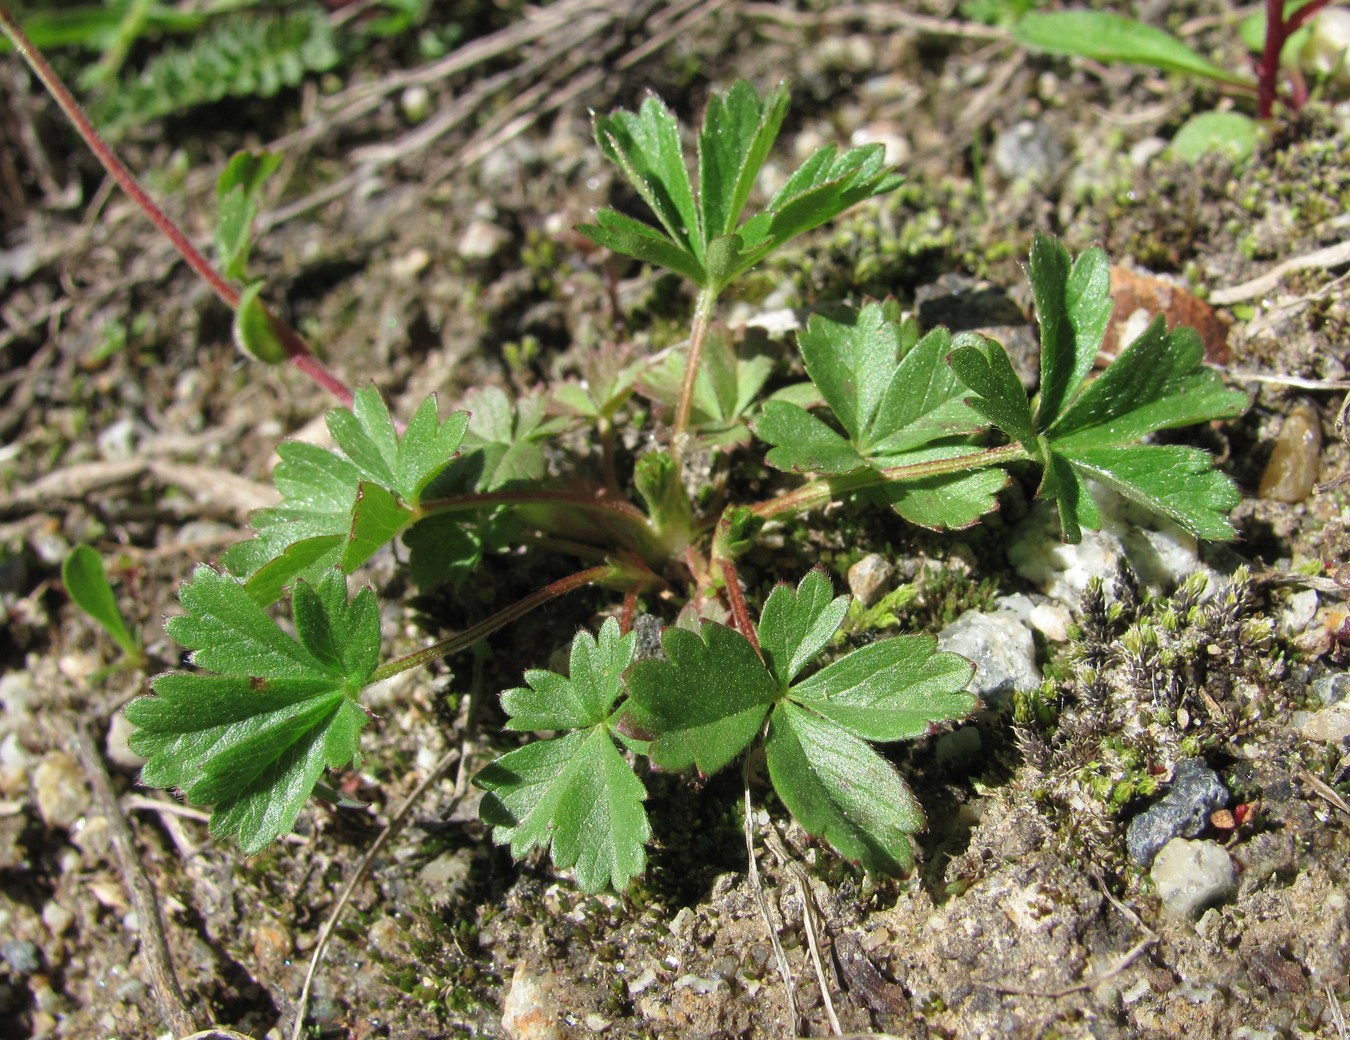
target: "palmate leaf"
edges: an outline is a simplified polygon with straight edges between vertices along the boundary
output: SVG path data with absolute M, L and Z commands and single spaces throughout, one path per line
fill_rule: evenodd
M 715 774 L 737 757 L 755 738 L 771 705 L 780 697 L 783 689 L 762 663 L 747 638 L 726 626 L 706 621 L 698 633 L 672 627 L 662 633 L 663 659 L 643 660 L 633 667 L 627 679 L 633 713 L 639 729 L 656 734 L 648 755 L 661 768 L 682 769 L 694 766 L 703 774 Z
M 715 294 L 790 238 L 823 224 L 864 199 L 893 190 L 902 180 L 886 167 L 882 145 L 863 146 L 837 156 L 834 147 L 821 148 L 795 172 L 763 211 L 747 220 L 741 218 L 754 185 L 780 129 L 789 99 L 782 84 L 762 100 L 751 85 L 741 80 L 724 93 L 711 95 L 699 133 L 697 147 L 698 189 L 696 195 L 681 146 L 679 123 L 657 97 L 647 97 L 637 113 L 622 110 L 594 118 L 595 136 L 603 154 L 615 164 L 655 216 L 655 226 L 606 208 L 598 211 L 594 223 L 577 229 L 604 247 L 676 271 Z
M 1083 529 L 1100 527 L 1100 514 L 1086 481 L 1094 480 L 1169 518 L 1199 537 L 1226 541 L 1235 535 L 1226 514 L 1239 502 L 1239 493 L 1227 477 L 1213 469 L 1210 458 L 1199 449 L 1139 443 L 1156 431 L 1240 415 L 1251 401 L 1246 394 L 1224 387 L 1218 375 L 1203 366 L 1204 350 L 1196 332 L 1183 326 L 1168 333 L 1160 316 L 1096 379 L 1088 380 L 1110 310 L 1109 279 L 1104 255 L 1093 249 L 1070 265 L 1067 251 L 1057 242 L 1039 235 L 1033 248 L 1031 275 L 1042 333 L 1042 391 L 1034 419 L 1004 350 L 994 343 L 954 347 L 949 360 L 953 370 L 974 393 L 970 405 L 1027 449 L 1044 466 L 1039 495 L 1057 503 L 1065 539 L 1077 543 Z
M 348 574 L 410 526 L 427 486 L 455 459 L 468 422 L 468 412 L 459 411 L 440 422 L 434 394 L 423 401 L 401 435 L 377 391 L 366 387 L 355 392 L 352 409 L 335 409 L 325 418 L 339 450 L 335 451 L 302 442 L 286 442 L 277 448 L 281 460 L 273 474 L 282 502 L 253 514 L 254 539 L 229 548 L 219 560 L 231 573 L 245 580 L 250 594 L 262 606 L 275 602 L 298 576 L 312 580 L 335 565 Z
M 927 824 L 921 807 L 896 770 L 867 743 L 829 721 L 789 701 L 774 711 L 765 744 L 770 776 L 783 803 L 808 833 L 825 839 L 846 858 L 862 864 L 870 871 L 900 877 L 912 870 L 913 853 L 909 835 L 923 830 Z
M 847 613 L 850 596 L 834 597 L 825 573 L 814 569 L 794 588 L 778 585 L 767 598 L 757 631 L 762 661 L 747 638 L 723 625 L 706 621 L 699 633 L 669 628 L 662 637 L 666 658 L 640 661 L 628 674 L 630 710 L 638 727 L 652 735 L 647 754 L 663 769 L 696 766 L 707 774 L 728 765 L 768 725 L 766 744 L 771 777 L 782 800 L 805 828 L 872 870 L 895 874 L 907 872 L 913 858 L 907 835 L 923 828 L 923 813 L 893 767 L 868 744 L 923 735 L 940 722 L 961 718 L 978 706 L 976 698 L 964 690 L 974 668 L 958 655 L 937 652 L 935 639 L 915 636 L 877 642 L 844 656 L 798 683 L 796 676 L 828 644 Z
M 561 729 L 572 731 L 551 739 L 537 741 L 501 757 L 474 776 L 474 784 L 487 791 L 480 812 L 498 844 L 507 844 L 517 860 L 535 848 L 550 847 L 554 864 L 561 869 L 574 868 L 577 883 L 584 891 L 597 891 L 607 886 L 622 889 L 645 868 L 645 845 L 651 833 L 643 805 L 645 790 L 618 750 L 610 725 L 612 709 L 622 690 L 622 674 L 632 661 L 636 639 L 633 633 L 620 637 L 617 621 L 607 620 L 597 639 L 579 632 L 572 645 L 569 677 L 537 669 L 526 673 L 527 687 L 504 692 L 501 703 L 510 716 L 509 730 Z
M 325 768 L 339 768 L 359 759 L 358 737 L 368 718 L 356 698 L 377 665 L 380 643 L 379 607 L 371 590 L 365 589 L 349 602 L 345 577 L 331 570 L 315 585 L 298 581 L 294 594 L 294 638 L 269 618 L 238 581 L 203 565 L 179 594 L 187 613 L 169 620 L 167 632 L 191 652 L 191 662 L 204 671 L 167 673 L 152 680 L 154 694 L 128 704 L 126 715 L 137 728 L 129 746 L 147 759 L 140 781 L 151 787 L 178 788 L 192 804 L 212 806 L 211 831 L 217 837 L 235 837 L 245 853 L 254 854 L 288 831 Z
M 868 304 L 859 311 L 845 311 L 835 316 L 814 315 L 798 338 L 807 371 L 843 432 L 793 402 L 770 400 L 752 425 L 756 434 L 772 446 L 765 460 L 778 469 L 841 476 L 871 468 L 884 478 L 889 468 L 976 453 L 964 440 L 989 418 L 965 400 L 968 389 L 943 359 L 960 347 L 968 345 L 978 358 L 984 340 L 969 333 L 954 337 L 944 328 L 934 329 L 906 349 L 901 327 L 889 304 Z M 966 527 L 996 506 L 995 494 L 1007 483 L 1006 475 L 994 469 L 906 480 L 880 479 L 869 493 L 912 522 L 935 529 Z M 1016 384 L 1024 409 L 1027 401 Z

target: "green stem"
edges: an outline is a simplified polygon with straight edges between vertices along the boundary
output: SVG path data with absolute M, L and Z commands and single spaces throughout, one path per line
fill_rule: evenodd
M 635 505 L 623 499 L 606 499 L 563 491 L 532 490 L 528 491 L 504 491 L 475 493 L 423 501 L 420 507 L 421 517 L 469 511 L 501 505 L 536 506 L 566 505 L 583 512 L 589 512 L 646 528 L 648 519 Z
M 606 564 L 578 572 L 550 584 L 521 599 L 477 624 L 463 631 L 406 656 L 384 664 L 371 673 L 365 685 L 372 685 L 414 668 L 465 649 L 537 607 L 587 585 L 599 583 L 611 577 L 617 571 L 613 565 Z
M 108 173 L 175 247 L 191 268 L 231 310 L 238 310 L 240 291 L 211 265 L 173 220 L 166 215 L 97 131 L 65 84 L 29 39 L 6 6 L 0 3 L 0 27 Z M 302 336 L 268 310 L 267 317 L 291 361 L 317 384 L 331 393 L 344 405 L 350 406 L 353 399 L 352 391 L 319 361 Z
M 671 442 L 672 456 L 678 465 L 682 459 L 689 423 L 703 346 L 711 316 L 718 294 L 717 288 L 706 286 L 700 290 L 696 303 L 691 329 L 685 369 L 677 401 Z
M 851 492 L 890 483 L 923 479 L 936 476 L 969 472 L 992 466 L 1028 460 L 1034 457 L 1020 444 L 1014 443 L 984 451 L 976 454 L 903 465 L 877 470 L 869 468 L 842 475 L 827 477 L 812 481 L 790 492 L 750 507 L 752 513 L 763 519 L 798 513 L 826 504 Z

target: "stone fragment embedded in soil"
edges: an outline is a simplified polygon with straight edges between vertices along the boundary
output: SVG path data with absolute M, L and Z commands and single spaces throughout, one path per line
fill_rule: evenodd
M 70 755 L 59 751 L 46 754 L 33 773 L 34 794 L 40 815 L 46 825 L 53 828 L 68 829 L 87 812 L 90 804 L 90 795 L 82 771 Z
M 553 996 L 555 978 L 552 972 L 531 970 L 524 964 L 518 964 L 503 1004 L 502 1026 L 510 1040 L 563 1040 L 561 1022 Z
M 1257 497 L 1291 504 L 1301 502 L 1311 494 L 1320 470 L 1322 443 L 1320 415 L 1315 405 L 1304 399 L 1295 404 L 1285 419 L 1261 478 Z
M 987 613 L 969 609 L 938 635 L 940 649 L 964 656 L 974 664 L 976 669 L 970 688 L 988 704 L 1006 701 L 1015 691 L 1035 688 L 1041 683 L 1041 675 L 1036 663 L 1035 645 L 1031 631 L 1011 610 L 997 610 Z
M 1311 684 L 1310 691 L 1328 706 L 1333 706 L 1350 700 L 1350 673 L 1340 672 L 1333 672 L 1320 677 Z
M 1101 531 L 1084 530 L 1079 545 L 1064 544 L 1056 510 L 1052 503 L 1038 503 L 1012 533 L 1008 543 L 1008 560 L 1020 576 L 1036 584 L 1046 595 L 1076 610 L 1085 587 L 1095 577 L 1109 582 L 1124 561 L 1143 585 L 1158 589 L 1170 589 L 1199 568 L 1210 577 L 1209 592 L 1219 587 L 1223 577 L 1200 562 L 1197 540 L 1175 524 L 1129 502 L 1114 493 L 1092 485 L 1103 518 Z
M 1195 919 L 1203 910 L 1228 898 L 1236 891 L 1236 869 L 1227 851 L 1217 842 L 1174 838 L 1157 853 L 1150 873 L 1165 912 L 1180 918 Z
M 869 607 L 876 603 L 888 591 L 895 574 L 895 567 L 880 554 L 872 553 L 865 556 L 850 567 L 847 576 L 850 591 L 863 607 Z
M 1132 861 L 1147 868 L 1163 846 L 1176 837 L 1190 838 L 1199 835 L 1208 824 L 1210 814 L 1219 809 L 1227 807 L 1231 801 L 1229 793 L 1216 773 L 1198 759 L 1186 759 L 1177 763 L 1171 785 L 1162 799 L 1130 821 L 1126 834 L 1127 849 Z
M 1300 735 L 1306 740 L 1319 743 L 1334 744 L 1343 744 L 1350 740 L 1350 704 L 1344 702 L 1307 715 L 1299 727 Z
M 1001 176 L 1011 182 L 1043 185 L 1052 181 L 1064 165 L 1064 148 L 1054 130 L 1044 122 L 1021 120 L 997 134 L 990 150 L 994 167 Z

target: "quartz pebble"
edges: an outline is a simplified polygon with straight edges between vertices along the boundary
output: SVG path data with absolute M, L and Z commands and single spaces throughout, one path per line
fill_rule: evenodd
M 1204 909 L 1231 896 L 1236 889 L 1236 870 L 1229 854 L 1222 846 L 1212 841 L 1194 841 L 1175 837 L 1163 847 L 1154 860 L 1151 875 L 1165 911 L 1178 917 L 1193 919 Z
M 1308 401 L 1298 401 L 1288 414 L 1276 439 L 1273 451 L 1262 475 L 1257 494 L 1262 499 L 1290 503 L 1302 502 L 1311 493 L 1319 472 L 1322 446 L 1321 423 L 1317 408 Z
M 1040 686 L 1041 675 L 1036 663 L 1035 645 L 1031 630 L 1010 610 L 996 610 L 990 613 L 971 610 L 966 612 L 939 634 L 939 645 L 942 650 L 963 655 L 975 665 L 976 671 L 970 688 L 988 704 L 1008 700 L 1016 689 L 1026 690 Z

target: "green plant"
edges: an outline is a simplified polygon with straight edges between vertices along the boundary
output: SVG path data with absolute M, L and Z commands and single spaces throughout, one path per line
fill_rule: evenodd
M 1082 56 L 1100 62 L 1142 65 L 1204 80 L 1255 98 L 1256 119 L 1267 122 L 1274 116 L 1283 54 L 1299 52 L 1303 44 L 1296 36 L 1330 0 L 1305 0 L 1301 3 L 1284 0 L 1267 0 L 1264 13 L 1244 22 L 1242 35 L 1259 56 L 1254 61 L 1255 77 L 1234 72 L 1207 59 L 1166 31 L 1111 12 L 1080 10 L 1053 12 L 1027 11 L 1013 25 L 1014 38 L 1024 46 L 1044 52 Z M 1204 112 L 1193 117 L 1177 134 L 1173 145 L 1182 157 L 1193 159 L 1204 151 L 1226 146 L 1245 156 L 1254 149 L 1259 127 L 1240 112 Z M 1307 98 L 1306 86 L 1296 68 L 1291 75 L 1294 85 L 1285 102 L 1297 109 Z
M 602 585 L 623 594 L 622 617 L 572 639 L 569 676 L 534 670 L 502 699 L 511 730 L 561 732 L 503 755 L 479 774 L 486 821 L 517 856 L 542 845 L 587 888 L 623 885 L 645 865 L 644 790 L 624 753 L 666 768 L 718 771 L 761 738 L 775 791 L 804 827 L 874 871 L 903 873 L 923 814 L 896 771 L 870 745 L 916 737 L 970 712 L 969 665 L 920 634 L 879 640 L 816 665 L 850 609 L 820 570 L 771 590 L 754 622 L 735 565 L 764 525 L 839 501 L 877 504 L 930 529 L 967 526 L 997 506 L 997 492 L 1028 462 L 1042 467 L 1040 495 L 1057 502 L 1067 540 L 1099 522 L 1088 481 L 1101 482 L 1207 538 L 1230 538 L 1235 489 L 1196 448 L 1140 443 L 1157 430 L 1239 414 L 1248 401 L 1204 368 L 1197 336 L 1155 323 L 1098 378 L 1089 379 L 1109 313 L 1107 258 L 1097 248 L 1072 261 L 1061 244 L 1038 236 L 1029 265 L 1042 335 L 1040 390 L 1033 408 L 1001 346 L 977 336 L 921 330 L 888 302 L 812 316 L 797 342 L 809 381 L 760 401 L 772 362 L 745 356 L 711 320 L 715 301 L 728 283 L 786 240 L 899 183 L 876 148 L 816 152 L 755 217 L 740 219 L 786 110 L 784 87 L 762 100 L 747 83 L 711 98 L 699 137 L 697 196 L 679 148 L 680 128 L 660 101 L 595 120 L 599 146 L 652 207 L 656 225 L 603 209 L 586 232 L 604 245 L 687 276 L 698 287 L 690 341 L 680 360 L 672 426 L 650 431 L 665 443 L 618 467 L 614 429 L 634 414 L 632 391 L 652 365 L 616 350 L 595 360 L 594 382 L 557 393 L 568 414 L 549 416 L 544 397 L 480 390 L 444 421 L 430 396 L 400 429 L 375 389 L 361 389 L 327 418 L 336 449 L 286 443 L 274 477 L 282 502 L 254 516 L 255 535 L 195 571 L 168 632 L 191 651 L 195 672 L 168 672 L 128 708 L 148 784 L 181 788 L 191 801 L 213 807 L 211 829 L 255 853 L 288 830 L 324 770 L 358 761 L 365 687 L 471 645 L 540 604 L 587 585 Z M 585 566 L 465 629 L 397 660 L 379 664 L 379 610 L 372 589 L 349 596 L 347 577 L 396 538 L 408 546 L 411 580 L 422 588 L 462 586 L 496 552 L 570 555 Z M 220 237 L 225 265 L 243 279 L 249 192 L 262 168 L 242 160 L 221 188 L 233 214 Z M 773 497 L 747 502 L 730 453 L 756 436 L 768 446 L 766 462 L 782 475 Z M 687 625 L 664 631 L 661 657 L 636 660 L 632 619 L 646 596 L 648 609 L 683 606 Z M 589 424 L 601 443 L 598 459 L 558 436 Z M 289 594 L 292 636 L 268 611 Z M 716 457 L 717 477 L 688 463 L 697 454 Z
M 89 546 L 82 545 L 74 547 L 63 561 L 61 572 L 62 583 L 74 603 L 102 627 L 123 651 L 125 662 L 129 667 L 142 667 L 146 659 L 139 636 L 129 629 L 119 609 L 101 557 Z

